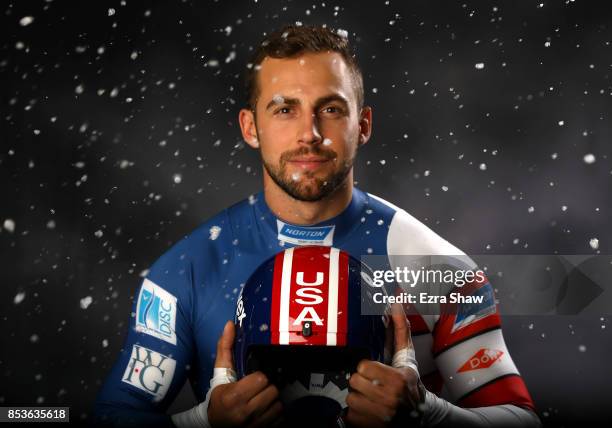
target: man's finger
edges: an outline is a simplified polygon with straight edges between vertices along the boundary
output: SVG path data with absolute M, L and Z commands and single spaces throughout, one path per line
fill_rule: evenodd
M 251 428 L 268 427 L 274 423 L 281 418 L 282 414 L 282 405 L 280 401 L 276 400 L 278 396 L 278 392 L 276 392 L 276 397 L 264 407 L 257 411 L 253 412 L 252 421 L 248 426 Z M 257 395 L 252 401 L 258 398 L 267 392 L 269 388 L 274 388 L 270 386 L 260 394 Z M 251 404 L 249 402 L 249 407 Z
M 367 379 L 358 373 L 354 373 L 349 380 L 349 384 L 351 388 L 369 398 L 370 400 L 382 403 L 385 406 L 392 408 L 396 407 L 401 400 L 401 396 L 390 394 L 388 390 L 383 387 L 378 382 Z
M 360 393 L 352 392 L 347 395 L 346 402 L 350 410 L 354 410 L 366 416 L 374 422 L 382 422 L 386 423 L 390 422 L 395 414 L 395 409 L 389 409 L 379 403 L 375 403 Z
M 252 428 L 269 427 L 278 426 L 282 419 L 282 405 L 280 401 L 276 401 L 259 417 L 255 418 L 248 426 L 248 428 Z
M 405 348 L 413 348 L 410 325 L 402 306 L 398 304 L 394 304 L 391 309 L 391 319 L 393 324 L 394 338 L 394 353 Z
M 369 381 L 381 385 L 387 385 L 396 381 L 396 372 L 389 368 L 390 367 L 377 361 L 365 360 L 361 360 L 357 367 L 357 373 Z
M 346 417 L 346 421 L 350 427 L 361 428 L 369 428 L 384 427 L 384 422 L 373 421 L 367 416 L 353 409 L 349 409 Z
M 274 401 L 278 399 L 278 390 L 276 386 L 272 385 L 268 385 L 266 388 L 251 398 L 247 404 L 247 411 L 251 414 L 256 418 L 265 412 L 265 411 Z
M 237 394 L 245 404 L 259 394 L 268 387 L 269 383 L 267 377 L 262 372 L 258 371 L 250 374 L 244 377 L 234 384 L 235 386 L 233 393 Z
M 233 346 L 235 335 L 235 327 L 233 321 L 228 321 L 225 325 L 221 336 L 217 343 L 217 350 L 214 368 L 221 368 L 234 369 L 233 358 Z

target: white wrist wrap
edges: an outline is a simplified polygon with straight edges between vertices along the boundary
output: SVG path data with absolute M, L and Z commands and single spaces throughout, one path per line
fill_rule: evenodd
M 394 354 L 392 361 L 392 367 L 397 368 L 403 368 L 408 367 L 412 369 L 419 375 L 416 357 L 414 348 L 410 347 L 410 348 L 406 347 L 406 348 L 401 349 Z
M 209 391 L 219 385 L 236 382 L 237 378 L 237 374 L 233 369 L 229 368 L 213 368 L 213 376 L 210 382 L 210 389 Z
M 210 382 L 210 387 L 203 402 L 192 408 L 186 411 L 172 415 L 171 418 L 174 424 L 179 428 L 212 428 L 208 419 L 208 407 L 210 400 L 212 390 L 217 386 L 234 382 L 237 380 L 236 372 L 232 369 L 226 368 L 214 368 L 213 372 L 213 376 Z

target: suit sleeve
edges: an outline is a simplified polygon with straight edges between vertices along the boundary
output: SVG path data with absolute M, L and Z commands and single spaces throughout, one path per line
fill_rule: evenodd
M 107 377 L 97 397 L 94 409 L 94 421 L 97 426 L 122 427 L 174 427 L 170 418 L 165 412 L 183 386 L 194 357 L 195 346 L 192 331 L 192 268 L 183 245 L 178 244 L 161 257 L 153 266 L 139 288 L 133 306 L 126 340 L 118 358 Z
M 495 299 L 494 290 L 485 277 L 481 282 L 474 281 L 457 290 L 461 296 L 478 298 L 471 302 L 460 302 L 447 305 L 441 308 L 441 314 L 433 332 L 433 350 L 435 361 L 452 402 L 467 408 L 482 407 L 509 404 L 535 411 L 535 407 L 533 401 L 521 376 L 511 357 L 503 337 L 500 317 Z

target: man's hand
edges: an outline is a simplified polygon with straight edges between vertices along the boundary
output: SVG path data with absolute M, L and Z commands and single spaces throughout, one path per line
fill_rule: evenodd
M 208 417 L 211 427 L 215 428 L 234 427 L 243 427 L 255 428 L 269 426 L 280 418 L 282 409 L 281 404 L 278 400 L 278 389 L 273 385 L 269 384 L 267 377 L 261 372 L 255 372 L 243 378 L 236 382 L 219 385 L 212 390 L 208 410 Z M 222 335 L 217 344 L 217 353 L 214 367 L 234 370 L 232 350 L 235 334 L 235 327 L 232 321 L 228 321 L 225 326 Z
M 362 359 L 357 368 L 357 372 L 352 375 L 349 382 L 352 390 L 348 395 L 346 401 L 349 409 L 346 420 L 351 426 L 368 428 L 389 426 L 391 421 L 400 413 L 418 417 L 418 406 L 425 399 L 425 390 L 419 379 L 419 375 L 414 362 L 414 349 L 411 337 L 410 325 L 404 313 L 403 308 L 397 306 L 393 308 L 391 317 L 393 330 L 392 334 L 394 349 L 393 367 L 388 366 L 381 363 Z

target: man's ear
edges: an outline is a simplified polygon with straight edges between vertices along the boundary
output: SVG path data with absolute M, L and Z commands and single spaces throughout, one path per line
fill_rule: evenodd
M 255 117 L 253 111 L 249 109 L 241 109 L 239 113 L 239 120 L 242 136 L 245 142 L 251 147 L 255 149 L 259 149 L 259 144 L 256 126 L 255 121 Z
M 366 144 L 370 138 L 372 130 L 372 107 L 366 106 L 362 108 L 360 113 L 359 126 L 359 146 Z

